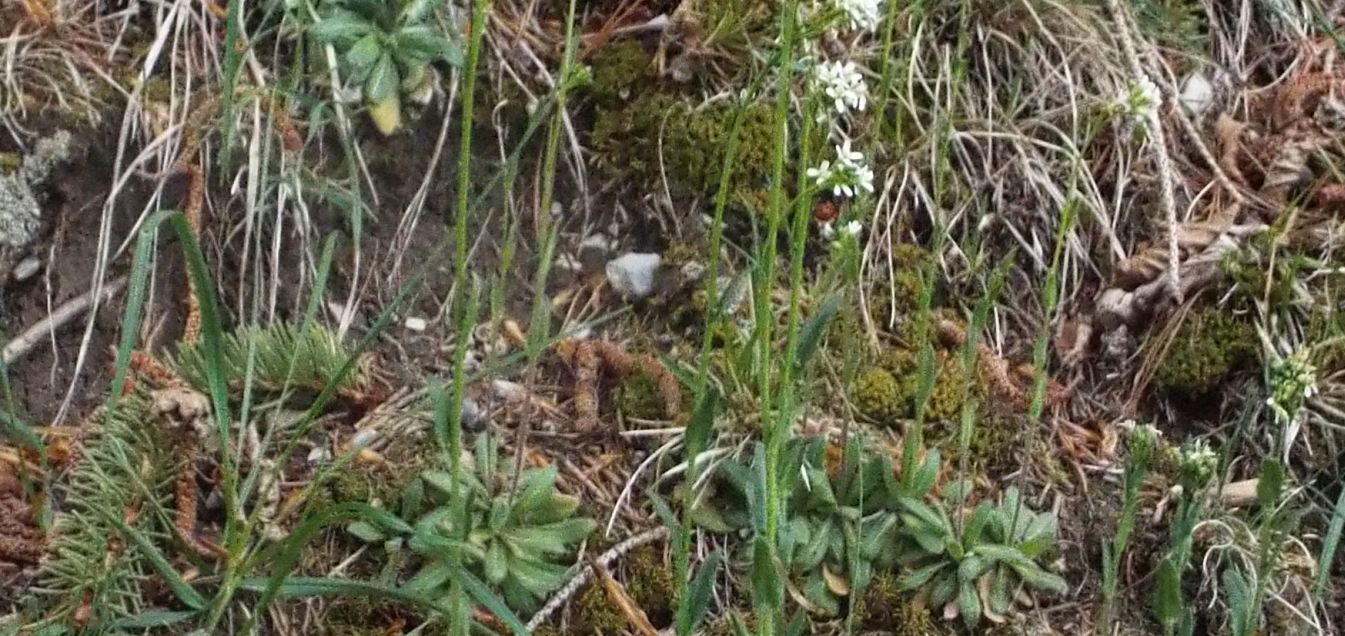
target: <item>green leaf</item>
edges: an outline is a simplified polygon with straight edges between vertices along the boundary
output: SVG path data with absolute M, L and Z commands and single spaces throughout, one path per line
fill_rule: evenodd
M 498 586 L 509 574 L 508 569 L 509 561 L 502 543 L 494 540 L 487 548 L 484 561 L 484 573 L 487 581 Z
M 1334 505 L 1331 517 L 1318 562 L 1318 571 L 1312 594 L 1314 602 L 1319 602 L 1323 597 L 1327 582 L 1330 578 L 1330 574 L 1333 570 L 1335 553 L 1339 545 L 1342 534 L 1345 529 L 1345 489 L 1342 489 Z
M 541 561 L 515 558 L 511 558 L 509 564 L 509 572 L 512 578 L 525 588 L 533 595 L 539 597 L 548 593 L 564 584 L 567 579 L 567 568 L 551 563 Z
M 1180 571 L 1169 557 L 1164 560 L 1159 569 L 1155 583 L 1154 598 L 1154 609 L 1156 617 L 1167 633 L 1172 633 L 1185 610 L 1185 603 L 1181 589 Z
M 347 525 L 347 531 L 362 541 L 369 543 L 376 543 L 384 541 L 387 537 L 378 527 L 368 521 L 353 521 Z
M 900 590 L 905 591 L 913 591 L 922 587 L 926 584 L 948 565 L 947 562 L 940 562 L 923 567 L 901 577 L 898 585 Z
M 349 70 L 350 75 L 346 80 L 357 83 L 363 83 L 367 81 L 375 66 L 384 52 L 378 35 L 370 34 L 360 39 L 348 49 L 344 58 Z
M 371 104 L 376 104 L 397 96 L 400 82 L 397 69 L 390 54 L 382 52 L 374 66 L 365 84 L 365 100 Z
M 598 525 L 591 519 L 582 518 L 568 520 L 540 526 L 515 528 L 508 530 L 504 535 L 506 540 L 514 549 L 540 555 L 555 556 L 566 554 L 569 550 L 568 546 L 581 540 L 590 534 Z
M 896 530 L 898 519 L 896 515 L 889 513 L 882 515 L 863 524 L 859 539 L 860 543 L 860 557 L 867 559 L 878 559 L 890 546 L 892 539 L 892 533 Z
M 151 610 L 115 620 L 101 626 L 106 630 L 140 630 L 166 627 L 189 620 L 200 615 L 200 611 L 179 611 Z
M 821 307 L 804 324 L 799 333 L 795 356 L 796 366 L 801 369 L 806 366 L 817 350 L 828 323 L 839 309 L 841 300 L 839 296 L 833 295 L 824 301 Z
M 693 634 L 705 616 L 714 586 L 714 581 L 721 559 L 721 553 L 717 550 L 712 552 L 696 573 L 687 589 L 688 598 L 678 604 L 676 618 L 677 634 Z
M 374 25 L 360 15 L 350 11 L 339 9 L 319 19 L 310 29 L 310 35 L 321 42 L 340 46 L 366 36 L 374 31 Z
M 491 502 L 489 515 L 487 519 L 487 524 L 490 529 L 496 532 L 500 532 L 504 531 L 511 521 L 511 509 L 507 497 L 498 497 Z
M 959 587 L 958 601 L 963 621 L 969 628 L 973 628 L 979 623 L 981 616 L 981 606 L 979 597 L 973 580 L 964 580 Z
M 1067 588 L 1067 584 L 1063 578 L 1055 574 L 1046 571 L 1036 564 L 1030 562 L 1025 564 L 1017 563 L 1009 563 L 1010 567 L 1020 576 L 1027 585 L 1040 590 L 1058 594 L 1064 592 Z
M 931 588 L 930 595 L 931 606 L 936 607 L 942 606 L 954 598 L 958 591 L 958 584 L 955 571 L 949 570 L 945 570 L 936 578 Z
M 447 559 L 431 561 L 421 568 L 413 578 L 405 584 L 405 590 L 410 593 L 425 596 L 432 594 L 451 579 L 454 569 Z
M 398 520 L 415 518 L 421 511 L 424 498 L 424 485 L 422 480 L 416 479 L 412 479 L 402 494 L 400 505 L 400 510 L 401 516 Z M 411 532 L 412 530 L 408 524 L 406 532 Z
M 680 532 L 680 521 L 667 502 L 662 496 L 655 492 L 651 492 L 649 495 L 652 505 L 661 523 L 668 527 L 671 533 L 675 534 Z M 695 520 L 694 509 L 691 517 Z
M 713 429 L 714 420 L 719 406 L 718 401 L 719 395 L 713 388 L 707 387 L 699 397 L 695 408 L 686 426 L 684 434 L 685 443 L 688 453 L 694 453 L 698 454 L 707 447 L 709 436 Z M 700 470 L 696 470 L 697 475 Z
M 1229 567 L 1222 572 L 1222 579 L 1226 594 L 1231 636 L 1252 636 L 1256 608 L 1252 607 L 1252 594 L 1247 581 L 1236 567 Z
M 409 66 L 422 66 L 438 60 L 461 59 L 461 53 L 455 54 L 455 45 L 447 39 L 435 33 L 430 27 L 423 25 L 410 25 L 397 31 L 394 37 L 394 50 L 400 61 Z
M 968 522 L 964 532 L 964 541 L 969 545 L 976 545 L 980 540 L 982 533 L 990 519 L 991 514 L 991 505 L 987 501 L 983 501 L 978 504 Z
M 693 505 L 690 514 L 691 519 L 694 524 L 712 533 L 726 534 L 731 532 L 736 528 L 727 521 L 716 506 L 709 501 L 702 501 Z
M 1002 562 L 1008 564 L 1032 564 L 1031 560 L 1026 557 L 1022 552 L 1012 547 L 989 543 L 977 545 L 975 551 L 982 557 L 995 562 Z
M 930 527 L 908 515 L 903 515 L 903 520 L 907 528 L 907 535 L 923 550 L 933 555 L 943 554 L 946 550 L 950 536 L 939 529 Z
M 915 519 L 927 527 L 943 532 L 952 530 L 950 526 L 947 522 L 946 518 L 929 506 L 924 503 L 912 498 L 903 498 L 901 501 L 901 506 L 913 515 Z
M 810 570 L 819 566 L 823 560 L 831 543 L 837 538 L 834 534 L 830 524 L 819 524 L 814 528 L 808 528 L 807 532 L 797 539 L 799 547 L 794 563 L 799 570 Z
M 753 543 L 753 559 L 751 573 L 751 583 L 752 595 L 754 602 L 765 608 L 776 611 L 783 607 L 784 597 L 781 573 L 776 565 L 774 551 L 765 536 L 758 536 Z
M 521 519 L 527 519 L 534 510 L 541 508 L 554 489 L 558 472 L 557 466 L 553 464 L 544 468 L 526 471 L 520 477 L 520 492 L 515 501 L 513 511 L 514 515 Z M 543 522 L 553 521 L 556 519 L 544 519 Z
M 411 24 L 420 22 L 430 15 L 431 11 L 436 7 L 441 5 L 444 0 L 410 0 L 404 4 L 398 17 L 399 24 Z
M 1270 514 L 1274 509 L 1282 492 L 1285 479 L 1285 470 L 1283 464 L 1271 456 L 1263 460 L 1256 491 L 1259 505 L 1264 514 Z
M 420 477 L 429 487 L 437 491 L 442 495 L 446 497 L 453 495 L 454 487 L 452 475 L 448 471 L 438 470 L 428 470 L 421 473 Z
M 994 562 L 977 554 L 970 554 L 959 564 L 958 571 L 959 579 L 964 583 L 972 581 L 980 576 L 992 566 Z
M 1010 597 L 1009 582 L 1009 576 L 1005 568 L 997 568 L 992 576 L 989 601 L 990 608 L 997 614 L 1002 615 L 1009 611 L 1012 600 Z
M 573 516 L 580 503 L 577 497 L 560 493 L 553 492 L 540 504 L 534 508 L 532 514 L 534 519 L 541 521 L 561 520 Z

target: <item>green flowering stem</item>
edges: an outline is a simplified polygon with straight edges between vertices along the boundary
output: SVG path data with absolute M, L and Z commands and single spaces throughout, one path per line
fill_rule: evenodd
M 1116 531 L 1110 543 L 1103 543 L 1102 596 L 1097 623 L 1099 630 L 1109 629 L 1113 623 L 1114 603 L 1117 591 L 1119 566 L 1129 542 L 1138 508 L 1140 490 L 1152 459 L 1155 447 L 1158 442 L 1158 431 L 1150 426 L 1139 426 L 1132 431 L 1128 440 L 1129 454 L 1125 463 L 1123 479 L 1123 507 Z

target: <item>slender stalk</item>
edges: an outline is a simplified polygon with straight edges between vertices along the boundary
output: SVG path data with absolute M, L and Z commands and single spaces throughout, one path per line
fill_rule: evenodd
M 459 296 L 454 300 L 458 310 L 456 346 L 454 356 L 451 395 L 445 405 L 441 395 L 438 401 L 436 423 L 447 422 L 446 430 L 440 430 L 440 449 L 447 449 L 453 487 L 451 507 L 455 531 L 460 541 L 464 541 L 467 527 L 465 497 L 458 485 L 461 478 L 461 457 L 463 450 L 461 422 L 465 386 L 467 343 L 478 312 L 479 286 L 474 283 L 468 291 L 467 270 L 468 249 L 469 193 L 471 180 L 472 130 L 478 67 L 481 45 L 491 4 L 490 0 L 474 0 L 467 57 L 462 73 L 462 98 L 454 234 L 454 288 Z M 470 622 L 466 610 L 466 596 L 459 579 L 455 577 L 449 583 L 448 603 L 454 610 L 449 617 L 451 634 L 465 636 L 469 633 Z M 457 549 L 449 553 L 450 564 L 460 566 L 461 554 Z
M 789 430 L 791 404 L 774 401 L 772 394 L 773 330 L 775 319 L 770 304 L 770 295 L 775 279 L 776 246 L 780 226 L 785 213 L 785 163 L 789 140 L 788 116 L 792 90 L 793 54 L 798 27 L 798 0 L 789 0 L 782 9 L 782 28 L 780 54 L 778 61 L 772 161 L 772 171 L 766 236 L 757 253 L 756 280 L 754 286 L 756 356 L 754 360 L 758 382 L 758 399 L 762 409 L 765 443 L 765 530 L 763 539 L 770 559 L 775 560 L 777 536 L 785 498 L 780 490 L 780 466 L 785 440 Z M 777 606 L 757 615 L 757 633 L 766 636 L 774 635 L 783 619 L 782 608 Z M 773 604 L 783 596 L 783 582 L 777 577 L 771 577 L 770 585 L 774 586 L 769 599 Z M 758 564 L 757 568 L 774 568 L 774 563 Z M 791 366 L 792 360 L 787 359 L 781 362 L 787 370 Z

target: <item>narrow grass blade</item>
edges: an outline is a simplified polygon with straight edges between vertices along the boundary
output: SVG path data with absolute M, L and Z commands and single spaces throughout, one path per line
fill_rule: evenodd
M 152 610 L 110 622 L 102 627 L 108 630 L 134 630 L 158 628 L 163 628 L 183 622 L 199 615 L 200 611 L 174 611 Z
M 1334 506 L 1327 533 L 1324 539 L 1321 554 L 1318 561 L 1318 572 L 1312 595 L 1315 603 L 1321 602 L 1332 568 L 1335 553 L 1339 545 L 1343 530 L 1345 530 L 1345 489 L 1342 490 Z
M 501 599 L 490 591 L 484 582 L 465 569 L 461 569 L 452 573 L 452 578 L 460 583 L 466 593 L 490 611 L 508 627 L 515 634 L 519 636 L 527 636 L 529 632 L 525 625 Z
M 309 516 L 293 530 L 282 545 L 283 549 L 278 556 L 272 552 L 262 552 L 256 561 L 255 566 L 274 562 L 273 573 L 270 577 L 263 578 L 267 583 L 261 590 L 261 596 L 254 605 L 252 615 L 261 615 L 275 597 L 279 595 L 293 570 L 303 548 L 318 532 L 327 527 L 355 519 L 364 520 L 382 529 L 402 533 L 411 533 L 414 529 L 404 521 L 388 512 L 363 503 L 344 503 L 324 509 L 321 514 Z
M 99 514 L 116 527 L 123 536 L 138 547 L 178 600 L 195 610 L 203 610 L 207 605 L 207 601 L 189 584 L 181 576 L 152 542 L 142 534 L 131 529 L 123 520 L 104 510 L 99 509 Z

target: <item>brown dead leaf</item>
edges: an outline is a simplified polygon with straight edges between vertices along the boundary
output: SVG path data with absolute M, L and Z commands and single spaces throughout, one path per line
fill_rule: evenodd
M 844 577 L 831 571 L 826 565 L 823 565 L 822 571 L 824 579 L 829 590 L 833 593 L 839 596 L 848 596 L 850 592 L 850 588 L 849 581 Z

